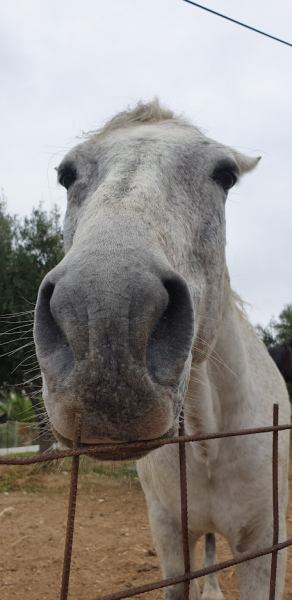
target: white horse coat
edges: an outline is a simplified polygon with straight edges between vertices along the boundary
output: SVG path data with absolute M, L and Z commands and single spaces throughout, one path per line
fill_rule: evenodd
M 180 411 L 184 405 L 186 434 L 226 431 L 271 425 L 273 402 L 279 403 L 280 423 L 290 422 L 289 399 L 284 383 L 266 349 L 236 305 L 235 297 L 230 287 L 225 258 L 225 203 L 228 192 L 238 179 L 257 165 L 259 159 L 245 156 L 208 138 L 194 126 L 153 102 L 116 116 L 103 128 L 67 154 L 58 169 L 59 181 L 69 191 L 64 231 L 66 257 L 45 278 L 40 288 L 36 309 L 34 334 L 37 354 L 43 377 L 43 396 L 53 431 L 62 444 L 72 445 L 75 413 L 82 412 L 82 440 L 83 445 L 172 437 L 178 430 Z M 203 534 L 217 531 L 226 537 L 235 556 L 272 545 L 272 433 L 187 444 L 189 524 L 193 566 L 196 540 Z M 122 458 L 140 458 L 138 469 L 148 506 L 150 523 L 164 578 L 182 574 L 184 569 L 181 543 L 178 447 L 167 446 L 143 457 L 124 452 Z M 266 556 L 238 566 L 240 600 L 267 600 L 271 557 Z M 285 516 L 287 504 L 289 435 L 288 431 L 279 433 L 279 491 L 280 541 L 286 538 Z M 281 600 L 284 584 L 286 552 L 279 553 L 276 600 Z M 222 597 L 213 577 L 208 579 L 203 600 Z M 166 600 L 182 600 L 182 585 L 164 590 Z M 192 584 L 193 598 L 198 598 L 198 585 Z

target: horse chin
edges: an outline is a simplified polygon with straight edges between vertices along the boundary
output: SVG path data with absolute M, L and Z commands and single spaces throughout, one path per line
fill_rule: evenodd
M 112 453 L 106 454 L 98 452 L 93 452 L 87 455 L 90 458 L 94 460 L 115 462 L 120 461 L 135 461 L 145 457 L 151 452 L 149 451 L 140 452 L 134 451 L 120 451 L 120 453 L 110 454 Z M 86 445 L 83 446 L 86 447 Z
M 85 449 L 85 455 L 94 460 L 107 461 L 129 461 L 138 460 L 145 457 L 157 448 L 161 447 L 160 443 L 156 447 L 148 449 L 142 450 L 131 447 L 127 448 L 127 441 L 121 442 L 107 441 L 105 442 L 100 441 L 91 444 L 87 443 L 80 443 L 78 449 Z M 145 440 L 145 444 L 153 442 L 161 442 L 163 440 L 167 440 L 177 435 L 177 425 L 175 422 L 169 430 L 160 437 L 149 440 Z M 52 431 L 57 440 L 65 447 L 71 449 L 73 448 L 73 442 L 72 440 L 61 435 L 51 423 Z M 108 446 L 108 452 L 104 451 L 100 451 L 102 446 Z M 139 445 L 143 445 L 143 440 L 138 440 Z M 136 443 L 131 441 L 130 444 Z M 87 453 L 88 449 L 92 450 Z

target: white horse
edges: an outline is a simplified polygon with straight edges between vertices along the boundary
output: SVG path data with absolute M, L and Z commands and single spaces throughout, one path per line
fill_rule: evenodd
M 71 446 L 75 412 L 82 412 L 82 444 L 92 444 L 172 437 L 178 430 L 179 415 L 184 404 L 186 434 L 195 434 L 271 425 L 273 402 L 279 403 L 280 423 L 289 422 L 289 402 L 284 382 L 267 351 L 244 316 L 231 289 L 225 259 L 225 203 L 228 191 L 241 176 L 255 167 L 259 159 L 243 155 L 206 137 L 187 121 L 164 109 L 156 101 L 116 116 L 104 127 L 67 154 L 58 169 L 59 181 L 68 191 L 68 206 L 65 221 L 65 259 L 46 276 L 39 290 L 34 331 L 37 353 L 43 376 L 43 396 L 53 430 L 61 442 Z M 227 539 L 234 556 L 272 545 L 272 490 L 271 457 L 272 437 L 270 433 L 187 444 L 189 531 L 193 569 L 196 542 L 203 534 L 219 532 Z M 178 448 L 169 444 L 147 455 L 136 454 L 139 474 L 146 497 L 152 534 L 164 577 L 178 576 L 184 572 L 181 538 Z M 240 600 L 268 600 L 271 556 L 266 556 L 238 565 Z M 279 497 L 280 541 L 286 539 L 285 517 L 288 493 L 288 458 L 289 436 L 288 431 L 279 433 Z M 276 600 L 282 599 L 285 574 L 286 552 L 279 552 Z M 214 576 L 208 578 L 203 600 L 214 600 L 222 597 Z M 165 589 L 165 600 L 181 600 L 183 591 L 181 584 Z M 200 598 L 197 583 L 191 585 L 193 599 Z M 133 457 L 130 451 L 123 451 L 121 458 Z

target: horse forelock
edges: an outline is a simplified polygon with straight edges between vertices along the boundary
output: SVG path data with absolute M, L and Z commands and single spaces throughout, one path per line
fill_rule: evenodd
M 177 115 L 171 110 L 164 106 L 159 102 L 158 98 L 153 98 L 155 99 L 147 103 L 138 102 L 134 108 L 130 108 L 117 114 L 109 120 L 98 130 L 85 133 L 85 137 L 88 137 L 105 134 L 113 130 L 141 124 L 153 124 L 163 122 L 170 122 L 183 126 L 192 127 L 200 134 L 204 133 L 199 128 L 190 123 L 188 119 L 181 115 Z

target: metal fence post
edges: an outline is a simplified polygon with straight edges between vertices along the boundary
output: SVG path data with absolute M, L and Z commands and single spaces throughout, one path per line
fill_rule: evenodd
M 274 430 L 273 433 L 272 467 L 273 485 L 273 546 L 279 543 L 279 520 L 278 497 L 278 430 Z M 271 564 L 270 591 L 269 600 L 275 600 L 276 582 L 277 563 L 278 555 L 278 550 L 272 551 Z M 278 426 L 279 420 L 279 404 L 273 404 L 273 426 Z

